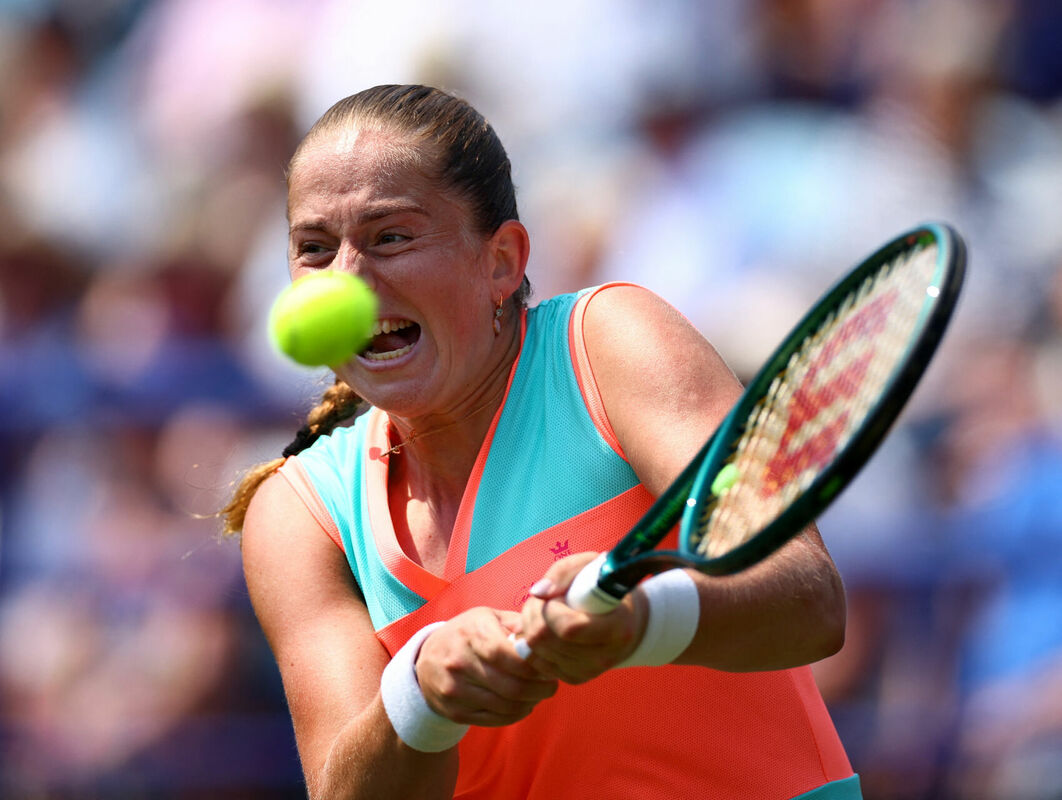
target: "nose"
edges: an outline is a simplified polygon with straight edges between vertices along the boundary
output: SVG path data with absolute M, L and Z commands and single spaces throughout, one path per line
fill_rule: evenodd
M 343 243 L 340 247 L 333 264 L 334 269 L 356 275 L 366 282 L 370 288 L 376 290 L 376 281 L 374 271 L 371 267 L 371 259 L 362 251 L 350 243 Z

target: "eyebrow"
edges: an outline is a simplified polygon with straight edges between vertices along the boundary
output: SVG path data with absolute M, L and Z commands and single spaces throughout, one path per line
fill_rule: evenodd
M 394 203 L 385 203 L 371 207 L 356 218 L 356 225 L 364 225 L 391 216 L 402 214 L 416 214 L 422 216 L 428 216 L 428 212 L 418 204 L 410 202 L 398 202 Z M 323 230 L 327 227 L 323 217 L 314 217 L 305 221 L 293 224 L 288 228 L 291 232 L 308 230 L 310 231 Z

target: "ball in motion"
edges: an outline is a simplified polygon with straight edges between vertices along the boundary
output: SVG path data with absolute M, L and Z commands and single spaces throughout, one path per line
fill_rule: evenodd
M 303 366 L 339 366 L 361 351 L 371 339 L 377 311 L 377 298 L 363 280 L 349 273 L 324 270 L 299 278 L 281 292 L 274 302 L 269 315 L 269 326 L 272 339 L 279 351 Z

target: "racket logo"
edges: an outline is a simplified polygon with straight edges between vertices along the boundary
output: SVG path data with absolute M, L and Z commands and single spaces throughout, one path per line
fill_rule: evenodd
M 889 314 L 899 294 L 894 289 L 871 299 L 840 322 L 830 321 L 824 328 L 836 327 L 824 342 L 809 347 L 811 362 L 785 407 L 785 427 L 776 450 L 764 468 L 761 496 L 765 498 L 773 496 L 798 480 L 807 480 L 829 463 L 845 440 L 853 406 L 857 403 L 877 354 L 878 337 L 886 327 Z

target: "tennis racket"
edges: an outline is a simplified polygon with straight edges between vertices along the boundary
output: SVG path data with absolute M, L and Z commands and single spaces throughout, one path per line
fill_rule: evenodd
M 960 234 L 945 224 L 927 224 L 889 241 L 844 277 L 817 302 L 753 378 L 741 398 L 693 460 L 614 549 L 588 565 L 576 577 L 565 598 L 570 607 L 601 614 L 613 609 L 643 577 L 678 567 L 690 567 L 711 575 L 733 574 L 763 559 L 807 527 L 838 495 L 873 454 L 915 388 L 943 336 L 960 293 L 965 271 L 966 249 Z M 678 551 L 654 549 L 681 518 Z

